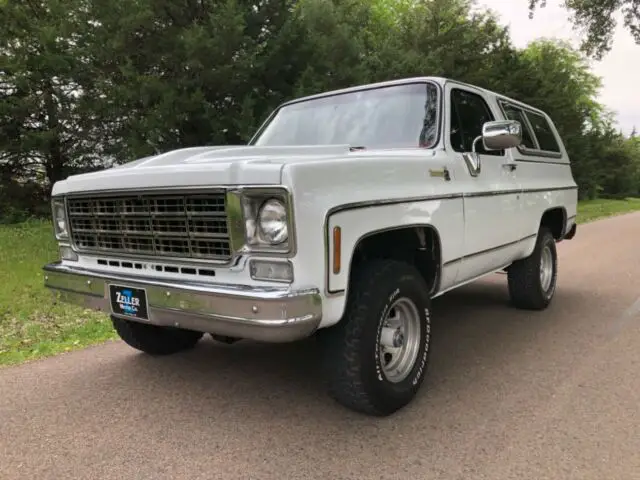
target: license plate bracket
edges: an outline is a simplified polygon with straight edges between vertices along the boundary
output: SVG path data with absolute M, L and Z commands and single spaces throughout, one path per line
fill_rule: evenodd
M 117 316 L 124 317 L 128 317 L 143 320 L 149 320 L 148 313 L 148 302 L 145 288 L 139 288 L 120 285 L 110 284 L 109 287 L 110 302 L 112 313 Z

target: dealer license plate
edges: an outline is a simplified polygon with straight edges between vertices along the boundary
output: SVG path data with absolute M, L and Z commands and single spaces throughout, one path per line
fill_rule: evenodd
M 111 309 L 114 315 L 125 317 L 130 317 L 138 319 L 148 320 L 148 309 L 147 298 L 145 289 L 125 286 L 113 285 L 109 285 Z

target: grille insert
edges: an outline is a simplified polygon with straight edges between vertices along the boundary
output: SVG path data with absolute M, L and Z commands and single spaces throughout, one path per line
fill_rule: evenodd
M 149 256 L 208 259 L 226 261 L 231 258 L 231 254 L 224 193 L 201 193 L 184 195 L 152 195 L 84 198 L 68 198 L 67 205 L 72 239 L 79 251 L 125 253 Z

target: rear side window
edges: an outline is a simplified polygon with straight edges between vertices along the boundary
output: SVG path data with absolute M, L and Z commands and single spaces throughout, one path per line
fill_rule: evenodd
M 545 117 L 537 113 L 527 111 L 526 114 L 531 124 L 539 144 L 539 149 L 545 151 L 560 153 L 560 148 L 549 123 Z
M 522 145 L 529 149 L 536 149 L 534 141 L 522 110 L 512 105 L 503 103 L 502 105 L 506 118 L 513 121 L 517 121 L 521 124 L 522 132 Z

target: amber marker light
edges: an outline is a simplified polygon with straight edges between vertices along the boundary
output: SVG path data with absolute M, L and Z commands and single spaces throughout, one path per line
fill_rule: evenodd
M 333 230 L 333 274 L 339 274 L 341 267 L 341 228 L 337 226 Z

